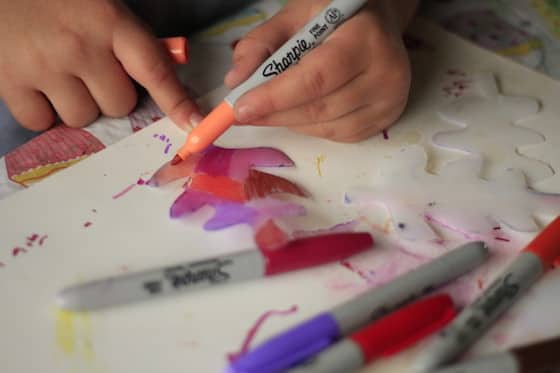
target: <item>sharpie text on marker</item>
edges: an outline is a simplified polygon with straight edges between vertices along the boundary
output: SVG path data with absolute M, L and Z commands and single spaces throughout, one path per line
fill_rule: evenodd
M 532 240 L 511 264 L 504 273 L 493 282 L 474 303 L 465 308 L 450 325 L 443 330 L 437 338 L 426 349 L 416 364 L 415 372 L 433 372 L 437 367 L 450 362 L 462 354 L 485 333 L 500 316 L 514 304 L 517 299 L 526 291 L 549 269 L 556 258 L 560 257 L 560 217 L 558 217 L 544 229 L 533 241 Z
M 303 238 L 289 242 L 284 246 L 274 250 L 259 249 L 243 251 L 226 256 L 134 273 L 98 280 L 64 289 L 58 296 L 57 300 L 60 307 L 76 311 L 96 309 L 150 299 L 161 296 L 203 289 L 224 284 L 275 275 L 341 260 L 371 248 L 374 243 L 370 233 L 335 233 Z

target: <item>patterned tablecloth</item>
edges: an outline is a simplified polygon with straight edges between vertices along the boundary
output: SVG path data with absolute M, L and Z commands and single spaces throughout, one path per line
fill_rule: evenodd
M 429 0 L 423 2 L 421 9 L 422 15 L 437 22 L 447 29 L 497 53 L 510 57 L 530 67 L 560 80 L 560 0 Z M 152 123 L 163 115 L 149 98 L 144 98 L 132 115 L 119 119 L 101 118 L 85 129 L 72 129 L 59 125 L 41 134 L 36 135 L 19 127 L 4 106 L 0 102 L 0 155 L 4 155 L 0 160 L 0 199 L 25 188 L 59 170 L 70 166 Z M 215 44 L 226 49 L 249 29 L 271 16 L 282 6 L 283 0 L 264 0 L 208 29 L 202 36 L 207 42 L 210 38 Z M 204 89 L 196 86 L 194 90 L 197 94 L 205 94 Z

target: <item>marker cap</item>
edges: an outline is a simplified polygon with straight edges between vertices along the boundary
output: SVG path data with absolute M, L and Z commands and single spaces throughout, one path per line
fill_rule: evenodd
M 205 117 L 201 123 L 192 130 L 188 136 L 185 144 L 178 150 L 177 155 L 183 160 L 191 154 L 199 153 L 206 149 L 209 146 L 235 122 L 234 110 L 227 102 L 223 101 L 210 114 Z
M 364 251 L 372 247 L 374 243 L 373 238 L 370 233 L 336 233 L 299 239 L 290 242 L 282 247 L 274 249 L 260 249 L 265 259 L 265 275 L 272 275 L 319 265 L 344 259 L 353 255 Z
M 265 343 L 254 349 L 251 353 L 241 357 L 229 366 L 228 373 L 272 373 L 281 372 L 293 366 L 306 360 L 324 349 L 336 341 L 339 337 L 339 330 L 336 322 L 333 317 L 325 313 L 314 318 Z
M 560 257 L 560 217 L 556 217 L 553 221 L 542 230 L 526 247 L 523 251 L 530 251 L 539 257 L 543 264 L 545 270 L 551 267 Z
M 178 64 L 186 64 L 189 58 L 188 47 L 188 43 L 187 38 L 183 37 L 172 37 L 168 38 L 159 39 L 161 40 L 173 61 Z

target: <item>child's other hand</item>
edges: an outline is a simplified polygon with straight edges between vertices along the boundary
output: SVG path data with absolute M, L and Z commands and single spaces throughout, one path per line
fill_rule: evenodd
M 410 69 L 408 56 L 402 41 L 402 32 L 415 10 L 417 0 L 375 0 L 342 25 L 321 45 L 304 57 L 297 65 L 240 98 L 235 107 L 236 118 L 242 123 L 276 126 L 286 126 L 297 132 L 343 142 L 353 142 L 362 140 L 386 128 L 399 118 L 407 102 L 410 84 Z M 225 82 L 230 87 L 235 87 L 243 81 L 267 58 L 291 37 L 330 1 L 324 0 L 292 0 L 276 16 L 253 30 L 237 44 L 234 54 L 232 71 L 226 76 Z
M 23 126 L 33 130 L 44 130 L 55 122 L 55 111 L 68 126 L 82 126 L 94 121 L 100 112 L 108 116 L 119 117 L 127 114 L 134 108 L 137 98 L 135 88 L 129 76 L 133 78 L 146 88 L 160 107 L 176 123 L 183 126 L 189 124 L 196 108 L 176 77 L 172 64 L 158 40 L 147 31 L 126 7 L 117 0 L 0 0 L 0 98 L 4 100 L 14 116 Z

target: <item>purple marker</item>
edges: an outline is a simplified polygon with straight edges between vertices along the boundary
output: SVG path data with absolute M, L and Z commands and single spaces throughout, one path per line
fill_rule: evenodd
M 454 250 L 415 270 L 408 273 L 381 287 L 367 291 L 354 299 L 340 305 L 328 312 L 324 312 L 309 320 L 266 342 L 231 364 L 228 373 L 272 373 L 281 372 L 302 363 L 333 344 L 339 339 L 356 331 L 370 322 L 380 318 L 423 295 L 479 266 L 488 258 L 489 251 L 483 242 L 472 242 Z

